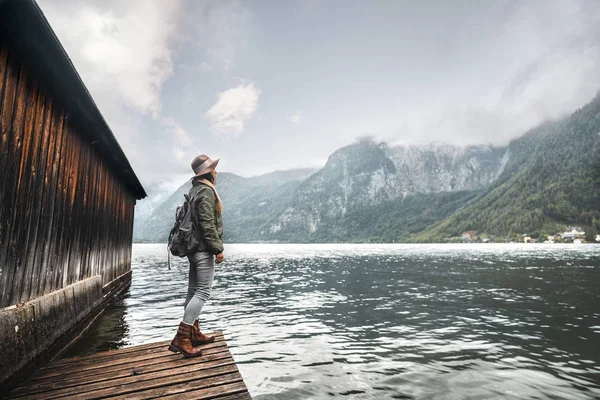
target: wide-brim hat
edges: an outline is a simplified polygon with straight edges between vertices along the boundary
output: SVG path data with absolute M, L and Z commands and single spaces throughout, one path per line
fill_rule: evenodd
M 191 163 L 191 167 L 195 175 L 198 176 L 206 174 L 214 170 L 219 163 L 220 159 L 214 160 L 204 154 L 203 154 L 194 158 Z

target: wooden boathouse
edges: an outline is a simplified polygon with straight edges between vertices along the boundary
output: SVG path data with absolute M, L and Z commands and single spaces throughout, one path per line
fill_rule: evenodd
M 22 373 L 38 367 L 59 351 L 99 313 L 110 298 L 128 286 L 131 279 L 131 250 L 135 200 L 144 198 L 146 194 L 125 155 L 60 43 L 34 0 L 0 0 L 0 387 L 9 387 Z

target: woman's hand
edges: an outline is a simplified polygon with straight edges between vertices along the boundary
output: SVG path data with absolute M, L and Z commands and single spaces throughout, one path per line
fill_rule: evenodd
M 216 262 L 218 264 L 222 263 L 224 260 L 224 253 L 222 252 L 216 255 L 215 263 Z

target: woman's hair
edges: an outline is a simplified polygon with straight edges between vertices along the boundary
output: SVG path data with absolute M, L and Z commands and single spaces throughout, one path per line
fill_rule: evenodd
M 200 180 L 205 179 L 214 184 L 214 179 L 211 173 L 210 172 L 199 176 L 194 177 L 194 179 Z

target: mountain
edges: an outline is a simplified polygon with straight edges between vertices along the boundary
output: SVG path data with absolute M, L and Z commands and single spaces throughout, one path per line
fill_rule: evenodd
M 563 120 L 544 124 L 532 130 L 509 145 L 509 160 L 501 176 L 473 202 L 448 218 L 437 223 L 420 233 L 416 239 L 420 241 L 439 241 L 458 236 L 463 231 L 474 230 L 501 238 L 514 239 L 525 232 L 535 237 L 562 231 L 566 225 L 582 225 L 589 231 L 596 231 L 600 222 L 600 93 L 593 101 Z
M 227 232 L 227 241 L 247 241 L 254 237 L 256 228 L 267 222 L 271 218 L 273 213 L 281 211 L 280 206 L 288 202 L 295 189 L 308 177 L 314 173 L 315 169 L 297 169 L 285 171 L 277 171 L 256 177 L 246 178 L 234 174 L 223 172 L 218 174 L 217 179 L 218 192 L 225 202 L 223 217 Z M 173 193 L 146 218 L 136 222 L 138 229 L 134 231 L 134 242 L 166 242 L 170 230 L 173 225 L 176 207 L 182 204 L 184 197 L 191 187 L 191 181 L 187 181 Z
M 137 203 L 135 209 L 135 213 L 133 233 L 134 238 L 144 235 L 145 225 L 146 221 L 150 218 L 155 211 L 157 207 L 164 203 L 167 198 L 173 194 L 173 188 L 169 185 L 165 185 L 163 182 L 158 184 L 144 186 L 149 196 L 147 198 Z
M 542 124 L 503 147 L 476 146 L 465 148 L 444 145 L 393 147 L 366 141 L 339 150 L 331 156 L 326 166 L 300 187 L 284 213 L 275 218 L 269 227 L 271 236 L 287 241 L 328 241 L 439 242 L 460 240 L 461 232 L 473 230 L 494 240 L 517 240 L 526 233 L 536 237 L 561 232 L 569 225 L 582 225 L 586 231 L 594 233 L 600 230 L 600 93 L 594 100 L 567 118 Z
M 434 144 L 426 146 L 390 147 L 382 143 L 378 144 L 370 140 L 364 140 L 340 149 L 330 156 L 325 166 L 299 187 L 284 211 L 269 225 L 269 233 L 262 236 L 302 242 L 307 235 L 313 240 L 363 240 L 374 235 L 368 234 L 372 225 L 376 227 L 381 225 L 373 222 L 381 217 L 388 218 L 390 212 L 397 214 L 412 202 L 411 211 L 418 203 L 425 207 L 429 204 L 437 204 L 438 199 L 431 203 L 424 199 L 436 199 L 435 193 L 466 192 L 480 189 L 491 183 L 502 173 L 507 161 L 507 149 L 487 146 L 473 146 L 464 148 L 448 145 Z M 441 197 L 458 206 L 464 203 L 456 202 L 456 195 Z M 362 226 L 357 224 L 357 218 L 363 214 L 368 219 Z M 470 198 L 471 194 L 463 193 L 464 198 Z M 444 218 L 449 214 L 441 214 L 437 218 Z M 407 211 L 399 214 L 408 218 Z M 410 197 L 403 206 L 402 201 Z
M 319 170 L 280 171 L 258 177 L 249 178 L 223 173 L 218 174 L 218 188 L 224 203 L 224 222 L 227 242 L 279 241 L 284 242 L 437 242 L 460 240 L 461 232 L 473 230 L 494 240 L 515 240 L 527 232 L 535 237 L 562 231 L 566 225 L 582 225 L 589 233 L 600 229 L 600 96 L 567 118 L 542 124 L 502 147 L 482 146 L 462 147 L 438 143 L 420 146 L 391 146 L 366 139 L 339 149 L 330 156 L 325 166 Z M 189 189 L 188 182 L 153 211 L 137 232 L 135 241 L 165 241 L 173 221 L 175 209 Z

